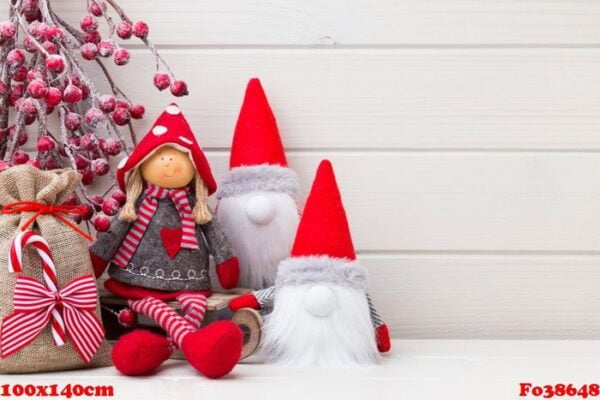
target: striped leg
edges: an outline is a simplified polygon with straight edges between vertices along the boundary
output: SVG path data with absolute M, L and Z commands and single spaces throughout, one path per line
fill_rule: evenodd
M 205 295 L 199 294 L 190 293 L 188 294 L 183 294 L 177 297 L 178 302 L 181 304 L 182 310 L 184 314 L 184 318 L 198 329 L 199 329 L 205 315 L 206 310 L 207 306 L 207 299 Z
M 134 301 L 130 300 L 127 305 L 135 311 L 144 314 L 148 316 L 158 323 L 161 328 L 165 330 L 170 337 L 172 337 L 176 345 L 180 347 L 184 337 L 189 333 L 196 331 L 193 325 L 185 319 L 179 315 L 165 303 L 152 297 L 146 297 L 145 299 Z

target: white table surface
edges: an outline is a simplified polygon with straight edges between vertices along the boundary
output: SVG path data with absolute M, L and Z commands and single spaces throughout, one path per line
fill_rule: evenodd
M 385 356 L 382 365 L 363 369 L 343 370 L 295 370 L 266 365 L 246 363 L 238 365 L 232 374 L 220 380 L 211 380 L 201 377 L 183 361 L 168 361 L 154 377 L 132 378 L 119 375 L 114 368 L 108 368 L 30 375 L 5 375 L 0 378 L 0 383 L 46 385 L 51 384 L 114 385 L 114 399 L 171 399 L 262 399 L 379 399 L 518 399 L 519 382 L 529 382 L 540 385 L 564 383 L 580 385 L 600 382 L 600 341 L 492 341 L 454 340 L 394 340 L 392 353 Z

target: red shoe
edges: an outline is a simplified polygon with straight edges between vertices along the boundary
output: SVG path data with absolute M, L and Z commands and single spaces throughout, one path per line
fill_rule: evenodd
M 206 377 L 214 379 L 222 377 L 228 374 L 235 366 L 240 359 L 243 345 L 243 334 L 239 327 L 230 321 L 218 321 L 196 332 L 190 333 L 185 336 L 181 347 L 184 354 L 189 363 L 197 370 Z
M 124 375 L 136 376 L 149 374 L 158 368 L 165 361 L 170 357 L 171 353 L 167 339 L 163 336 L 146 330 L 136 330 L 120 337 L 114 346 L 112 352 L 112 358 L 115 368 Z

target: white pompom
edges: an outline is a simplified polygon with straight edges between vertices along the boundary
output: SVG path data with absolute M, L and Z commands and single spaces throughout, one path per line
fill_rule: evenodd
M 335 295 L 329 287 L 320 285 L 312 286 L 305 294 L 304 301 L 304 306 L 306 310 L 315 316 L 320 317 L 326 317 L 332 312 L 336 304 L 336 300 Z
M 273 218 L 275 213 L 275 208 L 273 202 L 268 198 L 262 195 L 256 195 L 249 199 L 246 205 L 246 213 L 249 219 L 253 222 L 258 225 L 265 225 L 269 223 Z

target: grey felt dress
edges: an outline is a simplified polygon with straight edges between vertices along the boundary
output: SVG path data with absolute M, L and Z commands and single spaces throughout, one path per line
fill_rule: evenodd
M 217 265 L 233 257 L 233 251 L 214 213 L 212 221 L 202 225 L 196 225 L 195 230 L 200 249 L 181 248 L 173 258 L 169 258 L 161 233 L 168 238 L 170 229 L 181 228 L 180 216 L 171 198 L 158 199 L 158 207 L 145 232 L 132 258 L 124 269 L 110 261 L 108 273 L 112 279 L 132 285 L 149 289 L 167 291 L 178 291 L 185 290 L 196 291 L 211 290 L 211 284 L 208 270 L 209 266 L 209 254 L 213 255 Z M 106 261 L 113 259 L 133 223 L 121 221 L 114 217 L 109 231 L 99 234 L 97 240 L 91 247 L 92 253 Z M 191 208 L 195 203 L 195 197 L 190 192 L 189 197 Z M 146 195 L 142 193 L 137 203 L 138 207 Z

